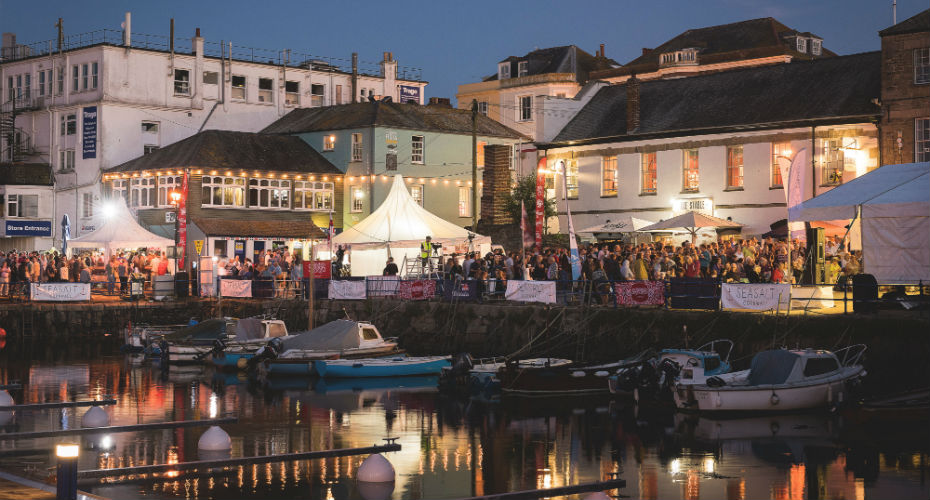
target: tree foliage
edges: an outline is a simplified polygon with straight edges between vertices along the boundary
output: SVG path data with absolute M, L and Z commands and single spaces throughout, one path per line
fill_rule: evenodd
M 519 225 L 521 217 L 521 200 L 527 212 L 527 223 L 531 229 L 535 226 L 536 178 L 535 174 L 530 174 L 518 179 L 516 184 L 511 191 L 506 201 L 506 207 L 508 211 L 512 216 L 514 221 Z M 551 199 L 544 199 L 544 212 L 546 218 L 551 217 L 556 215 L 556 210 L 555 201 Z

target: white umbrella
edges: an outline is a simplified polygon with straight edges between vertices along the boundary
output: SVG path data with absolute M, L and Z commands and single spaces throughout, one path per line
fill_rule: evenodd
M 741 228 L 743 225 L 739 223 L 707 215 L 695 211 L 691 211 L 642 228 L 638 231 L 645 232 L 649 232 L 658 230 L 679 229 L 683 229 L 689 232 L 692 236 L 692 243 L 696 243 L 697 231 L 702 228 Z
M 653 223 L 653 222 L 626 215 L 613 220 L 607 220 L 605 223 L 579 230 L 578 233 L 593 233 L 597 234 L 604 233 L 610 234 L 617 233 L 625 233 L 634 232 Z

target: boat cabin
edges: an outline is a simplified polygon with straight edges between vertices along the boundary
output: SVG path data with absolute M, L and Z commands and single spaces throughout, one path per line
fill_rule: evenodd
M 773 385 L 790 384 L 835 375 L 841 370 L 842 365 L 836 355 L 832 352 L 824 350 L 807 349 L 801 350 L 789 350 L 781 349 L 760 352 L 753 358 L 747 380 L 748 385 Z
M 665 349 L 660 352 L 660 363 L 667 359 L 676 362 L 681 368 L 678 379 L 678 383 L 689 384 L 704 384 L 707 378 L 723 374 L 729 373 L 731 368 L 728 362 L 729 350 L 723 358 L 720 353 L 713 349 L 713 343 L 695 349 Z M 729 349 L 732 350 L 732 342 Z M 705 349 L 708 345 L 711 349 Z

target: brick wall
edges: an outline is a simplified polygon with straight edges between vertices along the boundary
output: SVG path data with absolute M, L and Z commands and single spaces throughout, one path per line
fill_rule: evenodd
M 882 87 L 881 92 L 882 114 L 880 126 L 881 164 L 911 163 L 915 161 L 915 119 L 927 117 L 930 113 L 930 84 L 914 84 L 914 49 L 930 47 L 930 31 L 882 36 Z M 898 136 L 902 139 L 899 146 Z
M 506 207 L 506 198 L 511 189 L 512 182 L 511 175 L 511 149 L 509 145 L 486 145 L 484 149 L 485 165 L 483 171 L 483 186 L 480 204 L 480 218 L 483 224 L 495 225 L 502 224 L 510 224 L 514 222 Z

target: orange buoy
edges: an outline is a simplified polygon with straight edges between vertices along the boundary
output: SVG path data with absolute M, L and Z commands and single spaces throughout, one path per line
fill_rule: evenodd
M 0 329 L 0 338 L 5 337 L 6 337 L 7 333 L 5 329 L 1 328 Z

